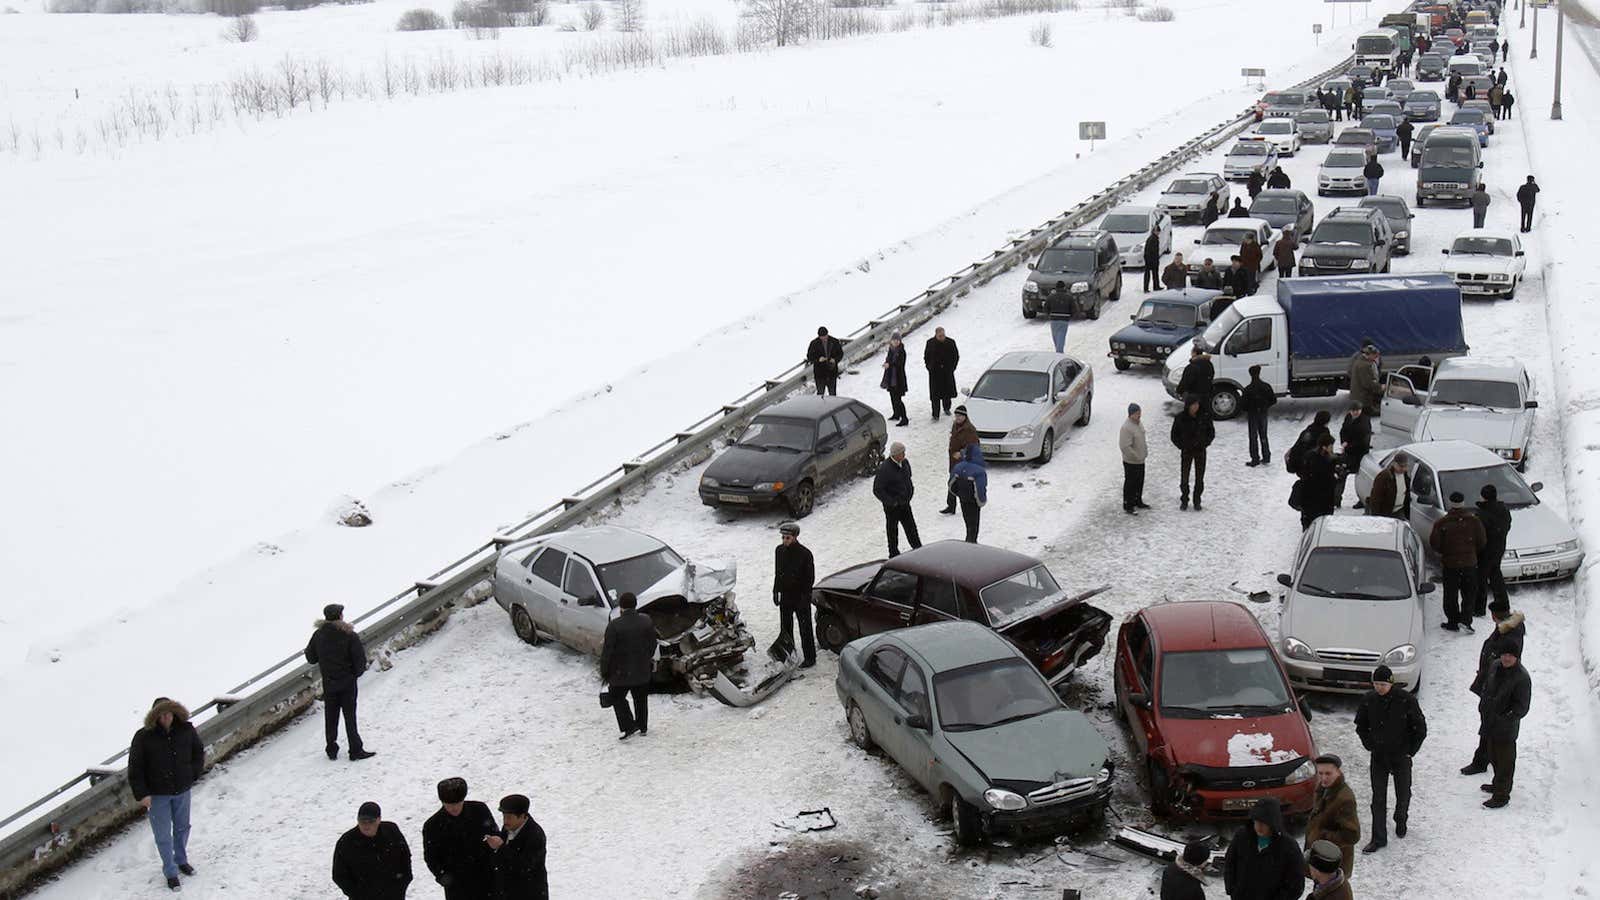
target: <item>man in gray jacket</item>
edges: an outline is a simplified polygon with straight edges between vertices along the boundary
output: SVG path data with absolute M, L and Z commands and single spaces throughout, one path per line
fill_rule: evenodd
M 1141 422 L 1142 414 L 1141 407 L 1136 403 L 1129 403 L 1128 416 L 1122 425 L 1119 434 L 1119 444 L 1124 470 L 1123 506 L 1126 513 L 1134 515 L 1139 508 L 1149 508 L 1142 498 L 1145 474 L 1145 463 L 1148 453 L 1146 434 Z
M 1478 230 L 1484 227 L 1488 208 L 1491 201 L 1484 184 L 1480 182 L 1471 197 L 1470 202 L 1473 214 L 1473 227 Z

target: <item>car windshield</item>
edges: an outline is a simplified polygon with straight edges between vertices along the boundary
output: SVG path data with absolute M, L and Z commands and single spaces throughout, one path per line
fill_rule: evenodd
M 757 417 L 738 440 L 738 446 L 764 450 L 779 450 L 806 451 L 811 449 L 815 430 L 815 424 L 809 420 L 762 417 Z
M 1225 227 L 1212 226 L 1205 231 L 1201 243 L 1205 245 L 1229 245 L 1238 246 L 1242 244 L 1246 236 L 1259 237 L 1257 230 L 1253 228 Z
M 1322 547 L 1312 551 L 1300 573 L 1296 589 L 1301 593 L 1315 596 L 1365 600 L 1397 600 L 1412 597 L 1412 589 L 1404 560 L 1399 553 L 1384 550 L 1337 547 Z
M 1037 271 L 1045 273 L 1085 272 L 1094 272 L 1096 252 L 1090 249 L 1049 248 L 1042 254 L 1036 267 Z
M 610 595 L 619 596 L 623 593 L 640 594 L 683 565 L 684 560 L 669 548 L 663 547 L 655 551 L 628 559 L 598 566 L 597 571 L 603 587 Z
M 1103 230 L 1115 233 L 1134 233 L 1141 234 L 1149 231 L 1149 220 L 1147 215 L 1140 213 L 1110 213 L 1102 221 L 1099 227 Z
M 1475 162 L 1473 150 L 1469 144 L 1461 143 L 1440 144 L 1431 139 L 1424 147 L 1421 160 L 1423 168 L 1435 167 L 1454 168 L 1471 168 Z
M 1479 498 L 1483 485 L 1494 484 L 1500 501 L 1513 508 L 1536 505 L 1538 500 L 1526 484 L 1510 466 L 1503 463 L 1483 468 L 1467 469 L 1439 472 L 1439 479 L 1443 497 L 1448 497 L 1457 491 L 1468 498 Z
M 1236 306 L 1230 305 L 1204 330 L 1202 337 L 1204 343 L 1207 348 L 1217 348 L 1233 329 L 1243 318 Z
M 1138 321 L 1185 327 L 1193 327 L 1196 323 L 1196 308 L 1186 304 L 1165 303 L 1154 301 L 1145 301 L 1137 313 Z
M 1465 124 L 1474 125 L 1481 124 L 1485 121 L 1483 111 L 1472 108 L 1462 108 L 1456 110 L 1452 116 L 1450 124 L 1454 125 Z
M 1316 226 L 1311 238 L 1312 244 L 1341 244 L 1366 245 L 1372 242 L 1373 233 L 1371 225 L 1366 222 L 1336 221 L 1325 221 Z
M 1060 593 L 1060 589 L 1053 577 L 1042 563 L 1031 568 L 984 588 L 979 592 L 980 600 L 987 611 L 991 625 L 1000 627 L 1014 616 L 1036 602 Z
M 1387 218 L 1396 220 L 1405 218 L 1409 213 L 1403 200 L 1396 198 L 1365 198 L 1358 205 L 1363 208 L 1374 208 L 1382 211 Z
M 1049 375 L 1040 372 L 989 370 L 982 375 L 972 390 L 970 396 L 975 399 L 1024 402 L 1041 402 L 1049 397 Z
M 1511 257 L 1514 252 L 1510 239 L 1472 236 L 1463 236 L 1455 239 L 1451 245 L 1451 255 L 1481 255 Z
M 1229 150 L 1229 155 L 1248 156 L 1267 156 L 1269 148 L 1266 143 L 1257 141 L 1238 142 Z
M 1361 53 L 1387 53 L 1394 49 L 1395 43 L 1394 39 L 1386 36 L 1364 36 L 1358 38 L 1356 44 L 1356 52 Z
M 933 685 L 940 725 L 945 731 L 968 731 L 989 728 L 1051 712 L 1061 708 L 1061 702 L 1034 668 L 1023 659 L 1011 658 L 961 668 L 935 675 Z
M 1440 101 L 1438 95 L 1432 92 L 1414 92 L 1407 96 L 1407 105 L 1437 105 Z
M 1250 211 L 1253 216 L 1259 213 L 1272 213 L 1293 214 L 1298 211 L 1298 202 L 1295 197 L 1285 196 L 1259 196 L 1250 207 Z
M 1329 114 L 1324 110 L 1305 110 L 1296 115 L 1296 121 L 1302 124 L 1324 124 L 1330 121 Z
M 1179 179 L 1172 183 L 1167 192 L 1177 194 L 1200 194 L 1209 193 L 1211 186 L 1208 181 L 1200 179 Z
M 1338 135 L 1334 143 L 1344 145 L 1365 145 L 1374 142 L 1374 137 L 1370 131 L 1364 130 L 1347 129 Z
M 1287 686 L 1270 650 L 1266 648 L 1177 652 L 1162 654 L 1159 706 L 1164 715 L 1206 717 L 1277 713 L 1293 708 Z
M 1286 119 L 1267 119 L 1258 126 L 1258 132 L 1264 134 L 1287 134 L 1292 133 L 1293 129 L 1291 120 Z
M 1429 405 L 1451 405 L 1462 404 L 1514 410 L 1523 408 L 1517 386 L 1510 382 L 1463 378 L 1448 378 L 1434 381 Z
M 1397 128 L 1397 124 L 1392 116 L 1384 114 L 1370 115 L 1362 119 L 1361 123 L 1363 128 L 1378 130 L 1389 130 Z

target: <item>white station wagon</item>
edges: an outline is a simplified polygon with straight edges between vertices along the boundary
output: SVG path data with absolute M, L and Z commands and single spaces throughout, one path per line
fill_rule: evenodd
M 1463 439 L 1488 449 L 1525 472 L 1538 402 L 1534 398 L 1534 382 L 1521 362 L 1508 358 L 1460 357 L 1445 360 L 1431 373 L 1424 367 L 1408 366 L 1390 375 L 1381 405 L 1380 434 L 1398 443 Z

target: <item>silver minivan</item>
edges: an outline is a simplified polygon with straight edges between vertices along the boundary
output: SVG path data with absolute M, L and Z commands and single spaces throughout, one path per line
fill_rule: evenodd
M 1481 151 L 1478 133 L 1470 128 L 1448 127 L 1435 128 L 1427 137 L 1422 149 L 1418 168 L 1416 202 L 1418 208 L 1424 207 L 1428 201 L 1467 204 L 1480 179 L 1479 171 L 1482 167 Z

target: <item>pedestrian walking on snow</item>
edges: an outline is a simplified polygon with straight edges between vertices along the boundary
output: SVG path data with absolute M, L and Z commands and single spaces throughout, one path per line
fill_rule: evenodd
M 942 410 L 946 415 L 950 411 L 952 402 L 957 395 L 955 373 L 959 360 L 959 352 L 956 342 L 947 336 L 943 327 L 937 327 L 933 336 L 925 344 L 924 361 L 928 374 L 930 400 L 932 404 L 933 421 L 938 421 Z
M 1410 460 L 1405 454 L 1396 454 L 1388 465 L 1377 474 L 1373 481 L 1365 506 L 1365 515 L 1389 517 L 1408 522 L 1410 509 L 1410 489 L 1411 485 L 1409 472 Z
M 1509 60 L 1509 41 L 1502 41 L 1501 48 L 1502 60 L 1508 62 Z
M 321 676 L 325 715 L 326 756 L 331 760 L 336 759 L 339 751 L 338 736 L 339 720 L 342 715 L 349 748 L 348 759 L 357 761 L 377 755 L 365 748 L 357 727 L 357 680 L 366 670 L 368 663 L 364 647 L 353 626 L 342 619 L 344 607 L 339 604 L 328 604 L 323 611 L 323 618 L 314 622 L 315 631 L 305 650 L 305 658 L 310 664 L 318 665 Z
M 1227 850 L 1223 865 L 1224 885 L 1227 896 L 1235 900 L 1293 900 L 1303 893 L 1305 879 L 1304 860 L 1298 846 L 1285 832 L 1280 802 L 1275 798 L 1268 797 L 1257 800 L 1250 813 L 1250 820 L 1241 826 Z
M 1371 420 L 1365 414 L 1364 408 L 1358 404 L 1353 404 L 1343 421 L 1339 437 L 1343 462 L 1343 467 L 1347 478 L 1349 472 L 1359 472 L 1361 462 L 1370 450 L 1373 436 Z M 1341 503 L 1344 491 L 1344 479 L 1340 480 L 1339 499 Z M 1358 500 L 1354 507 L 1360 509 L 1363 504 Z
M 1521 640 L 1511 639 L 1501 649 L 1498 666 L 1492 668 L 1479 700 L 1480 738 L 1487 741 L 1493 776 L 1491 783 L 1481 785 L 1481 789 L 1492 796 L 1482 804 L 1485 808 L 1494 809 L 1506 806 L 1513 790 L 1520 722 L 1528 713 L 1531 701 L 1531 679 L 1521 662 L 1522 644 Z
M 1496 84 L 1490 87 L 1487 97 L 1493 114 L 1496 119 L 1501 118 L 1500 114 L 1503 95 L 1503 86 Z
M 1504 111 L 1504 118 L 1510 120 L 1513 116 L 1513 108 L 1515 104 L 1515 98 L 1508 87 L 1502 94 L 1502 107 Z
M 1495 80 L 1495 85 L 1499 87 L 1504 87 L 1508 82 L 1508 75 L 1502 66 L 1498 71 Z
M 1200 224 L 1203 227 L 1216 222 L 1221 215 L 1221 211 L 1218 207 L 1218 199 L 1216 195 L 1210 195 L 1202 211 Z
M 1065 281 L 1058 281 L 1044 296 L 1044 305 L 1051 331 L 1052 339 L 1056 352 L 1060 353 L 1064 352 L 1069 332 L 1070 321 L 1075 311 L 1075 300 Z
M 1247 234 L 1242 241 L 1239 252 L 1240 263 L 1247 280 L 1245 295 L 1250 295 L 1255 293 L 1258 287 L 1264 256 L 1264 249 L 1256 241 L 1252 235 Z
M 1384 174 L 1384 169 L 1374 156 L 1368 159 L 1363 169 L 1363 173 L 1366 183 L 1368 197 L 1378 195 L 1380 187 L 1380 181 Z
M 1500 656 L 1510 647 L 1524 645 L 1526 637 L 1525 615 L 1519 611 L 1512 611 L 1508 603 L 1497 599 L 1489 605 L 1490 614 L 1495 624 L 1480 649 L 1478 668 L 1469 690 L 1481 699 L 1495 668 L 1500 666 Z M 1462 775 L 1480 774 L 1488 770 L 1490 756 L 1488 740 L 1480 734 L 1479 743 L 1471 762 L 1460 771 Z
M 1186 399 L 1185 408 L 1174 419 L 1170 435 L 1171 443 L 1180 450 L 1180 509 L 1188 510 L 1191 494 L 1191 470 L 1193 475 L 1193 498 L 1195 511 L 1201 511 L 1208 448 L 1215 436 L 1214 426 L 1208 413 L 1203 411 L 1201 397 L 1191 396 Z
M 1144 292 L 1148 293 L 1158 288 L 1161 274 L 1161 267 L 1160 262 L 1161 254 L 1159 230 L 1152 229 L 1143 245 L 1143 258 L 1144 266 L 1142 283 Z
M 1244 218 L 1249 217 L 1249 211 L 1243 204 L 1241 198 L 1234 198 L 1233 206 L 1228 213 L 1228 218 Z
M 1187 287 L 1188 275 L 1187 270 L 1182 253 L 1175 253 L 1173 261 L 1162 270 L 1161 277 L 1162 285 L 1168 290 L 1183 290 Z
M 1396 837 L 1406 837 L 1411 795 L 1412 761 L 1428 735 L 1426 720 L 1413 694 L 1394 684 L 1392 672 L 1387 665 L 1378 665 L 1371 676 L 1373 689 L 1362 696 L 1355 715 L 1356 733 L 1363 746 L 1371 755 L 1369 769 L 1371 780 L 1371 837 L 1363 852 L 1372 853 L 1387 845 L 1387 805 L 1389 779 L 1394 779 L 1395 801 L 1393 816 Z
M 1285 229 L 1273 246 L 1272 250 L 1274 261 L 1277 267 L 1280 278 L 1292 278 L 1296 264 L 1296 252 L 1299 244 L 1298 239 L 1292 229 Z
M 888 557 L 899 556 L 899 533 L 902 527 L 910 547 L 915 550 L 921 546 L 911 504 L 914 493 L 911 466 L 905 455 L 905 447 L 901 442 L 891 443 L 889 456 L 881 463 L 874 479 L 873 492 L 883 508 L 887 534 Z
M 1440 627 L 1455 632 L 1463 626 L 1472 631 L 1472 617 L 1477 602 L 1475 597 L 1478 580 L 1476 569 L 1478 558 L 1487 545 L 1487 535 L 1481 521 L 1465 506 L 1465 496 L 1458 491 L 1449 495 L 1449 511 L 1433 525 L 1429 538 L 1430 547 L 1440 556 L 1443 573 L 1443 609 L 1446 621 Z
M 797 522 L 787 521 L 780 525 L 780 544 L 775 548 L 774 567 L 773 601 L 780 611 L 780 639 L 791 655 L 795 647 L 794 629 L 797 621 L 802 654 L 801 668 L 810 668 L 816 664 L 816 652 L 811 609 L 811 592 L 815 582 L 814 558 L 812 552 L 799 541 L 800 527 Z
M 1123 507 L 1127 514 L 1136 514 L 1137 509 L 1149 508 L 1142 498 L 1148 449 L 1146 434 L 1142 424 L 1142 410 L 1138 403 L 1129 403 L 1128 416 L 1120 427 L 1118 442 L 1124 470 Z
M 1353 900 L 1346 871 L 1341 869 L 1340 848 L 1329 841 L 1323 840 L 1311 844 L 1308 849 L 1307 864 L 1307 874 L 1313 883 L 1312 891 L 1309 896 L 1314 900 Z
M 1410 159 L 1410 149 L 1415 131 L 1414 127 L 1409 119 L 1403 119 L 1397 128 L 1397 137 L 1400 148 L 1400 156 L 1404 159 Z
M 1316 437 L 1316 446 L 1300 461 L 1299 478 L 1291 493 L 1291 500 L 1297 500 L 1303 532 L 1319 517 L 1332 514 L 1339 499 L 1339 479 L 1338 470 L 1332 451 L 1334 441 L 1331 434 L 1323 433 Z
M 1379 366 L 1380 350 L 1372 343 L 1365 343 L 1351 361 L 1347 371 L 1347 381 L 1349 385 L 1352 404 L 1361 406 L 1369 416 L 1378 416 L 1383 393 L 1383 387 Z
M 979 445 L 979 437 L 975 428 L 968 419 L 966 406 L 962 405 L 955 409 L 947 450 L 947 471 L 953 472 L 955 466 L 962 458 L 967 447 Z M 947 494 L 945 507 L 940 510 L 941 514 L 954 515 L 957 510 L 957 497 L 951 489 Z
M 1252 365 L 1249 369 L 1250 381 L 1240 394 L 1240 406 L 1246 415 L 1250 459 L 1246 466 L 1254 467 L 1270 462 L 1271 454 L 1268 438 L 1268 412 L 1276 402 L 1275 390 L 1261 378 L 1261 365 Z
M 1528 175 L 1524 184 L 1519 187 L 1516 195 L 1521 213 L 1520 222 L 1520 232 L 1525 233 L 1530 233 L 1536 201 L 1540 188 L 1532 175 Z
M 443 889 L 446 900 L 490 900 L 493 883 L 493 853 L 485 838 L 498 834 L 498 826 L 490 809 L 481 801 L 467 800 L 468 787 L 466 781 L 458 776 L 441 780 L 436 788 L 441 807 L 424 822 L 422 830 L 425 865 Z
M 1159 900 L 1205 900 L 1204 885 L 1206 881 L 1205 868 L 1209 862 L 1211 853 L 1209 843 L 1203 839 L 1187 842 L 1182 852 L 1169 863 L 1163 871 L 1160 885 Z
M 891 400 L 892 410 L 891 420 L 901 426 L 907 426 L 909 422 L 903 399 L 908 392 L 908 380 L 906 370 L 907 354 L 899 332 L 893 332 L 890 337 L 885 359 L 880 387 L 888 392 Z
M 356 826 L 344 833 L 336 842 L 332 865 L 332 880 L 349 900 L 402 900 L 413 878 L 410 849 L 397 824 L 382 820 L 379 804 L 369 801 L 360 804 Z
M 978 444 L 970 444 L 963 448 L 961 455 L 951 470 L 948 487 L 958 500 L 965 527 L 965 542 L 977 543 L 980 525 L 981 507 L 987 503 L 987 469 Z
M 187 843 L 190 832 L 191 788 L 204 770 L 204 747 L 184 705 L 165 697 L 158 697 L 133 736 L 128 753 L 127 780 L 132 794 L 147 814 L 167 885 L 172 891 L 181 890 L 179 875 L 192 876 L 195 872 L 188 859 Z
M 1473 228 L 1480 229 L 1484 227 L 1488 208 L 1491 201 L 1484 184 L 1480 181 L 1470 199 L 1473 216 Z
M 843 346 L 837 339 L 830 336 L 826 327 L 818 327 L 817 336 L 807 347 L 806 360 L 812 366 L 814 383 L 817 395 L 836 395 L 839 365 L 843 357 Z
M 1259 170 L 1253 170 L 1247 178 L 1247 191 L 1249 196 L 1253 201 L 1265 186 L 1265 178 Z
M 1280 165 L 1275 165 L 1272 170 L 1266 182 L 1266 186 L 1271 189 L 1278 190 L 1285 190 L 1291 188 L 1291 181 L 1289 177 L 1282 169 Z
M 494 900 L 549 900 L 548 874 L 546 866 L 547 844 L 545 831 L 530 815 L 530 800 L 526 795 L 512 794 L 502 798 L 498 807 L 502 815 L 503 828 L 498 836 L 490 837 L 487 842 L 494 851 Z
M 1474 615 L 1483 616 L 1491 594 L 1499 602 L 1509 602 L 1502 570 L 1502 564 L 1512 523 L 1510 509 L 1499 500 L 1497 488 L 1492 484 L 1484 484 L 1480 490 L 1480 499 L 1477 503 L 1477 514 L 1484 527 L 1487 543 L 1479 554 L 1477 566 L 1478 581 L 1475 593 Z
M 619 614 L 607 623 L 604 634 L 599 666 L 602 681 L 607 685 L 607 696 L 620 732 L 619 740 L 627 740 L 635 734 L 647 735 L 649 724 L 648 695 L 654 668 L 654 658 L 659 640 L 652 618 L 637 610 L 637 597 L 631 592 L 623 592 L 618 599 Z M 581 605 L 587 598 L 579 597 L 578 601 Z
M 1352 871 L 1355 859 L 1355 847 L 1360 842 L 1361 833 L 1356 796 L 1342 775 L 1342 758 L 1332 754 L 1325 754 L 1315 759 L 1317 785 L 1314 791 L 1312 806 L 1306 829 L 1305 845 L 1309 851 L 1318 841 L 1325 841 L 1335 846 L 1338 852 L 1339 867 L 1347 878 Z

